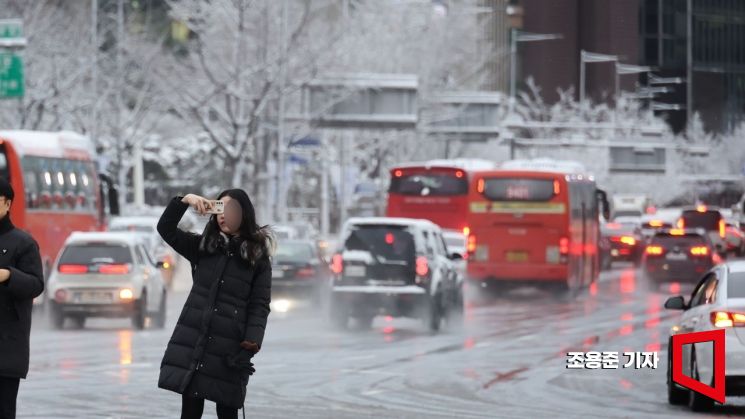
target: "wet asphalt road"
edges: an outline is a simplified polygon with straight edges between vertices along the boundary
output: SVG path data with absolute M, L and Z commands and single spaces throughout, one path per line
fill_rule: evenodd
M 272 312 L 264 346 L 255 360 L 257 371 L 248 386 L 247 417 L 278 418 L 495 418 L 590 417 L 617 418 L 745 417 L 745 398 L 731 398 L 708 415 L 694 414 L 684 408 L 667 405 L 665 379 L 668 330 L 680 314 L 662 309 L 666 297 L 680 288 L 676 283 L 651 292 L 631 266 L 620 266 L 603 274 L 599 282 L 575 298 L 562 298 L 537 288 L 523 288 L 467 306 L 463 327 L 451 326 L 432 336 L 418 320 L 377 318 L 371 330 L 336 331 L 327 324 L 322 313 L 309 303 L 299 303 L 285 313 Z M 170 293 L 168 326 L 163 330 L 132 331 L 128 320 L 91 319 L 83 330 L 51 330 L 40 315 L 33 325 L 30 379 L 22 382 L 19 397 L 19 418 L 178 418 L 181 396 L 157 388 L 158 368 L 166 344 L 187 294 L 184 290 Z M 567 351 L 660 351 L 658 369 L 567 370 Z M 213 403 L 206 403 L 205 418 L 215 417 Z M 691 289 L 684 285 L 681 293 Z

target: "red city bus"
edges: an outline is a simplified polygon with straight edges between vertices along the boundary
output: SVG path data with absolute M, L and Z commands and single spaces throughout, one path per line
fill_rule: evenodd
M 486 160 L 470 159 L 455 159 L 453 160 L 437 160 L 399 165 L 390 170 L 391 180 L 388 193 L 386 216 L 423 219 L 430 220 L 444 229 L 460 231 L 467 235 L 468 229 L 466 218 L 468 210 L 468 187 L 471 174 L 477 170 L 487 170 L 496 168 L 496 164 Z
M 71 132 L 0 131 L 0 175 L 9 180 L 15 191 L 15 196 L 10 213 L 14 224 L 32 235 L 39 244 L 46 276 L 55 258 L 69 234 L 74 231 L 99 231 L 105 229 L 105 207 L 102 201 L 104 194 L 110 198 L 109 208 L 112 214 L 118 213 L 116 191 L 107 177 L 102 176 L 102 180 L 110 185 L 106 192 L 101 189 L 94 162 L 95 153 L 92 144 L 87 138 Z
M 607 216 L 608 207 L 605 193 L 598 190 L 592 177 L 582 173 L 575 165 L 563 166 L 558 162 L 547 168 L 544 161 L 531 171 L 531 161 L 503 165 L 503 169 L 476 173 L 470 185 L 468 222 L 471 229 L 467 244 L 468 256 L 467 276 L 471 282 L 481 286 L 523 282 L 554 283 L 567 290 L 576 290 L 593 282 L 599 277 L 599 200 L 603 206 L 603 216 Z

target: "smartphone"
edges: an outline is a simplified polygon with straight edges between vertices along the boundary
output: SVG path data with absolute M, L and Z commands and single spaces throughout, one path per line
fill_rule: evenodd
M 209 205 L 207 208 L 207 213 L 210 214 L 223 214 L 224 212 L 224 202 L 219 200 L 211 200 L 209 201 Z

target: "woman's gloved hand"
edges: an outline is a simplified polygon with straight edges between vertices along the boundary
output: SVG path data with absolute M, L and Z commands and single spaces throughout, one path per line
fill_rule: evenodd
M 252 375 L 255 371 L 254 365 L 251 361 L 252 357 L 259 351 L 259 347 L 255 342 L 244 341 L 240 343 L 241 350 L 235 355 L 227 357 L 227 364 L 229 367 L 237 369 L 248 375 Z

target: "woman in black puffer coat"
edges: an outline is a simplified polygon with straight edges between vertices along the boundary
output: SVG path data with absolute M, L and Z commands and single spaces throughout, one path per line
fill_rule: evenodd
M 191 194 L 173 199 L 162 215 L 158 225 L 158 231 L 165 241 L 192 263 L 193 285 L 168 345 L 161 365 L 159 387 L 182 394 L 182 419 L 201 418 L 205 400 L 215 401 L 219 418 L 237 418 L 238 411 L 244 403 L 248 378 L 254 371 L 251 359 L 261 348 L 268 316 L 271 290 L 271 266 L 269 258 L 274 243 L 269 228 L 257 226 L 254 208 L 247 194 L 238 188 L 221 192 L 218 198 L 225 203 L 225 214 L 213 215 L 201 236 L 178 229 L 177 225 L 188 207 L 192 206 L 199 214 L 206 214 L 210 204 L 206 198 Z

